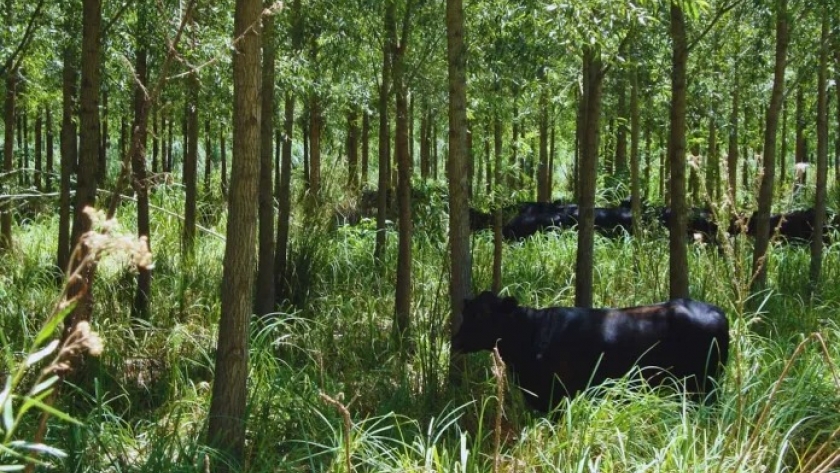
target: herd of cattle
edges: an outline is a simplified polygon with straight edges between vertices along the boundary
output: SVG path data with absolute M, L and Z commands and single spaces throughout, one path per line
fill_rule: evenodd
M 524 239 L 539 232 L 577 228 L 579 213 L 579 205 L 556 202 L 523 202 L 503 209 L 506 221 L 502 229 L 503 237 L 509 241 Z M 779 214 L 772 214 L 770 220 L 771 232 L 788 241 L 810 241 L 814 233 L 814 208 Z M 606 236 L 613 237 L 633 233 L 633 218 L 629 201 L 624 200 L 616 207 L 595 207 L 595 230 Z M 719 225 L 712 211 L 702 208 L 692 208 L 688 216 L 687 237 L 691 239 L 698 237 L 707 242 L 716 243 L 719 233 Z M 671 210 L 666 207 L 643 205 L 643 227 L 649 228 L 652 224 L 670 228 Z M 749 216 L 734 215 L 725 230 L 731 236 L 742 232 L 753 237 L 757 235 L 755 212 Z M 470 224 L 473 231 L 477 231 L 492 228 L 493 214 L 470 208 Z M 836 229 L 840 229 L 840 213 L 827 218 L 824 234 L 825 239 Z

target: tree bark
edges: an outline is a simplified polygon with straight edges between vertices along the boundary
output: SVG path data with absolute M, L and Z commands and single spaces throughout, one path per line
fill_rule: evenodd
M 362 112 L 361 150 L 361 173 L 360 188 L 366 188 L 368 181 L 368 174 L 370 150 L 370 114 L 365 106 Z
M 52 185 L 54 178 L 54 133 L 52 113 L 52 109 L 48 106 L 46 109 L 45 125 L 46 129 L 46 159 L 45 190 L 48 192 L 52 192 Z
M 767 275 L 767 251 L 771 234 L 770 221 L 774 184 L 775 166 L 776 138 L 779 118 L 779 114 L 784 96 L 786 57 L 788 42 L 788 34 L 786 0 L 776 0 L 776 48 L 773 86 L 770 101 L 767 110 L 764 143 L 763 175 L 760 184 L 756 217 L 756 233 L 752 266 L 753 278 L 750 291 L 754 294 L 765 288 Z
M 198 112 L 198 94 L 200 83 L 197 70 L 192 70 L 187 80 L 186 128 L 185 138 L 186 144 L 182 166 L 183 180 L 185 188 L 184 220 L 182 238 L 182 254 L 186 261 L 192 261 L 194 255 L 196 224 L 197 198 L 197 173 L 198 151 L 198 125 L 199 121 Z
M 450 299 L 451 313 L 450 326 L 451 334 L 457 333 L 462 321 L 462 310 L 465 299 L 471 296 L 472 283 L 468 202 L 469 175 L 468 170 L 466 95 L 466 61 L 467 53 L 464 35 L 464 13 L 462 0 L 446 0 L 446 13 L 448 76 L 449 140 L 448 177 L 450 215 L 449 220 L 450 255 Z M 449 379 L 451 384 L 460 384 L 462 376 L 460 357 L 450 354 Z
M 151 251 L 150 214 L 148 184 L 146 169 L 146 154 L 148 111 L 148 99 L 144 90 L 148 85 L 147 52 L 146 45 L 148 44 L 147 25 L 149 11 L 144 7 L 140 7 L 138 13 L 138 25 L 136 62 L 135 73 L 137 78 L 143 86 L 135 85 L 134 96 L 134 118 L 132 135 L 131 158 L 133 176 L 132 183 L 137 199 L 137 232 L 139 237 L 145 237 Z M 133 318 L 148 319 L 148 309 L 152 276 L 151 269 L 147 267 L 138 267 L 137 286 L 132 311 Z
M 807 152 L 807 143 L 805 137 L 805 125 L 806 127 L 804 96 L 805 79 L 801 79 L 797 87 L 796 106 L 795 150 L 795 163 L 799 165 L 804 165 L 808 163 Z M 794 170 L 795 175 L 794 194 L 797 194 L 807 181 L 807 172 L 805 167 L 801 166 L 796 166 Z
M 96 181 L 99 186 L 104 188 L 107 180 L 107 153 L 110 146 L 110 139 L 108 123 L 109 104 L 108 103 L 109 95 L 107 90 L 102 91 L 101 112 L 101 129 L 99 146 L 98 151 L 98 162 L 96 172 Z
M 503 247 L 502 229 L 503 223 L 503 211 L 500 198 L 503 193 L 502 187 L 503 183 L 502 176 L 502 148 L 503 144 L 502 137 L 502 123 L 499 111 L 494 109 L 493 125 L 494 165 L 494 176 L 493 180 L 494 190 L 494 208 L 493 239 L 494 243 L 493 262 L 492 290 L 498 294 L 502 288 L 502 269 Z
M 243 38 L 236 43 L 233 58 L 234 104 L 233 123 L 233 160 L 229 205 L 229 215 L 224 260 L 221 299 L 222 304 L 214 383 L 209 415 L 208 441 L 210 446 L 224 455 L 226 461 L 219 461 L 212 467 L 217 473 L 238 470 L 244 462 L 245 431 L 248 367 L 248 332 L 253 289 L 258 190 L 260 167 L 260 41 L 259 20 L 262 7 L 260 0 L 236 0 L 233 38 Z
M 729 122 L 729 135 L 727 156 L 728 186 L 728 194 L 732 205 L 737 207 L 738 201 L 738 188 L 737 176 L 739 152 L 738 147 L 739 135 L 738 137 L 739 116 L 738 112 L 740 105 L 740 87 L 737 81 L 739 76 L 738 65 L 737 61 L 735 65 L 734 77 L 735 83 L 733 87 L 731 110 Z
M 399 213 L 398 240 L 398 256 L 397 263 L 394 328 L 397 336 L 403 344 L 409 339 L 411 319 L 411 302 L 412 240 L 413 226 L 411 208 L 411 160 L 409 132 L 409 107 L 404 72 L 410 25 L 410 11 L 412 2 L 408 1 L 405 7 L 407 11 L 404 20 L 402 36 L 393 53 L 393 79 L 396 102 L 396 123 L 395 138 L 398 172 L 397 196 Z
M 539 105 L 539 159 L 537 176 L 537 202 L 549 202 L 551 195 L 551 191 L 548 176 L 548 96 L 547 87 L 543 86 L 543 90 L 540 94 Z
M 60 163 L 59 200 L 59 218 L 56 261 L 56 265 L 61 272 L 67 271 L 70 255 L 71 195 L 71 178 L 76 167 L 77 157 L 76 125 L 73 119 L 75 99 L 77 88 L 77 66 L 78 54 L 73 39 L 77 36 L 72 18 L 75 14 L 68 8 L 65 12 L 64 27 L 67 38 L 62 50 L 62 114 L 60 136 Z
M 640 136 L 640 116 L 638 96 L 638 70 L 635 66 L 630 72 L 630 101 L 629 105 L 630 125 L 630 175 L 631 193 L 632 231 L 634 235 L 640 236 L 642 214 L 641 209 L 640 172 L 639 146 Z
M 617 82 L 618 90 L 618 100 L 617 109 L 619 116 L 616 126 L 615 172 L 615 175 L 622 180 L 626 178 L 628 170 L 627 161 L 627 140 L 628 118 L 626 92 L 626 80 L 623 78 Z
M 351 190 L 357 190 L 359 187 L 359 123 L 358 125 L 359 111 L 357 105 L 351 105 L 347 115 L 347 128 L 346 147 L 348 162 L 348 188 Z
M 274 219 L 273 158 L 273 147 L 275 103 L 274 85 L 275 81 L 276 41 L 275 19 L 273 15 L 267 15 L 263 17 L 262 42 L 262 62 L 260 150 L 260 160 L 258 210 L 259 221 L 258 238 L 258 263 L 254 312 L 259 318 L 273 312 L 276 299 L 275 265 Z M 264 8 L 270 8 L 272 2 L 264 3 Z
M 384 17 L 384 28 L 386 32 L 383 43 L 382 81 L 380 85 L 379 98 L 379 139 L 378 154 L 379 166 L 377 204 L 377 229 L 374 254 L 376 260 L 381 262 L 384 255 L 386 240 L 386 226 L 387 210 L 389 201 L 388 197 L 390 186 L 390 129 L 388 111 L 389 90 L 391 83 L 391 66 L 396 32 L 392 31 L 395 15 L 393 1 L 386 1 Z
M 42 177 L 43 171 L 43 115 L 40 109 L 36 110 L 35 131 L 34 168 L 34 185 L 37 190 L 42 191 L 43 189 L 43 181 Z
M 579 177 L 577 186 L 579 199 L 578 242 L 575 271 L 575 306 L 588 308 L 593 306 L 594 254 L 594 215 L 598 162 L 600 113 L 603 78 L 600 51 L 592 47 L 585 47 L 583 55 L 583 76 L 584 86 L 581 100 L 585 101 L 585 107 L 581 108 L 583 118 L 580 122 L 584 128 L 580 131 L 581 143 L 581 158 L 579 168 Z
M 279 302 L 288 298 L 288 283 L 286 279 L 287 269 L 287 259 L 291 206 L 291 169 L 295 99 L 291 92 L 287 92 L 285 97 L 284 112 L 284 127 L 278 200 L 278 216 L 275 258 L 275 295 Z
M 670 16 L 671 20 L 670 35 L 673 43 L 671 76 L 672 82 L 672 93 L 670 115 L 670 134 L 668 144 L 668 160 L 670 164 L 670 197 L 671 217 L 669 242 L 670 258 L 669 263 L 670 285 L 670 298 L 689 298 L 689 273 L 686 242 L 687 222 L 685 156 L 686 158 L 686 72 L 688 56 L 684 16 L 682 9 L 678 4 L 672 1 L 670 7 Z
M 720 170 L 719 155 L 717 139 L 717 134 L 716 113 L 713 106 L 709 114 L 708 124 L 708 140 L 707 151 L 706 172 L 705 177 L 707 193 L 712 202 L 718 202 L 720 197 Z
M 6 71 L 6 87 L 4 105 L 4 162 L 3 171 L 8 174 L 14 170 L 14 144 L 15 122 L 15 108 L 17 81 L 17 71 Z M 5 252 L 11 249 L 13 244 L 12 235 L 12 217 L 11 212 L 0 212 L 0 253 Z M 5 185 L 0 181 L 0 190 L 5 191 Z
M 816 294 L 819 288 L 823 256 L 824 243 L 822 238 L 826 217 L 827 184 L 828 166 L 828 96 L 827 87 L 829 44 L 829 19 L 831 15 L 827 7 L 822 6 L 821 31 L 817 91 L 817 124 L 816 184 L 814 211 L 813 235 L 811 243 L 811 256 L 809 272 L 810 290 L 812 296 Z
M 210 117 L 205 118 L 204 137 L 205 151 L 203 185 L 205 194 L 209 195 L 210 193 L 212 169 L 212 139 L 211 122 Z

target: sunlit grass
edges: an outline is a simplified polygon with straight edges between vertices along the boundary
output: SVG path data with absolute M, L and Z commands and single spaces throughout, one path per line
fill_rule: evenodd
M 292 305 L 253 326 L 250 350 L 247 457 L 248 471 L 345 471 L 345 431 L 340 413 L 318 396 L 322 392 L 342 402 L 351 415 L 350 456 L 354 471 L 491 471 L 497 455 L 493 448 L 496 389 L 488 353 L 467 356 L 464 386 L 453 390 L 447 385 L 448 333 L 448 249 L 440 220 L 446 214 L 438 199 L 429 198 L 421 212 L 438 218 L 430 226 L 416 225 L 413 252 L 413 322 L 410 346 L 397 347 L 391 333 L 397 238 L 391 230 L 383 262 L 373 260 L 374 224 L 335 228 L 294 215 L 291 252 L 299 306 Z M 750 268 L 749 241 L 743 240 L 735 253 L 692 244 L 689 251 L 692 296 L 722 306 L 730 317 L 733 345 L 718 405 L 700 408 L 674 393 L 656 393 L 627 379 L 569 401 L 553 417 L 541 418 L 526 408 L 514 384 L 507 389 L 498 458 L 502 471 L 750 471 L 817 471 L 838 451 L 840 332 L 836 316 L 840 300 L 840 247 L 836 244 L 825 253 L 821 299 L 807 298 L 808 247 L 774 246 L 770 266 L 770 289 L 759 313 L 749 312 L 739 294 L 749 275 L 732 262 L 738 257 L 742 268 Z M 160 188 L 153 196 L 152 222 L 155 265 L 150 317 L 144 321 L 130 319 L 134 275 L 127 265 L 112 263 L 101 269 L 94 290 L 96 305 L 93 324 L 106 343 L 93 393 L 82 394 L 68 389 L 60 405 L 83 402 L 85 427 L 54 426 L 47 441 L 68 450 L 68 471 L 204 471 L 206 448 L 202 446 L 212 387 L 226 218 L 221 212 L 199 234 L 194 263 L 185 265 L 180 256 L 180 193 Z M 46 217 L 15 228 L 17 251 L 0 260 L 0 283 L 3 357 L 12 357 L 36 330 L 58 294 L 53 274 L 57 217 Z M 595 302 L 600 306 L 628 306 L 665 300 L 668 293 L 668 241 L 660 234 L 642 238 L 596 238 Z M 505 247 L 503 290 L 529 306 L 572 305 L 574 298 L 575 233 L 546 233 Z M 487 290 L 491 281 L 492 237 L 489 232 L 473 236 L 474 291 Z M 133 203 L 120 210 L 122 224 L 132 229 Z M 797 346 L 816 330 L 826 344 L 812 337 L 796 352 Z

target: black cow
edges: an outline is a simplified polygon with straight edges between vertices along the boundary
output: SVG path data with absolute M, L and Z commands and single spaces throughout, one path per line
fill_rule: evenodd
M 501 298 L 488 290 L 465 302 L 462 325 L 451 341 L 455 352 L 468 353 L 491 349 L 496 346 L 524 392 L 529 406 L 546 413 L 565 396 L 574 396 L 590 385 L 598 385 L 609 379 L 620 378 L 638 366 L 649 383 L 657 386 L 667 379 L 686 378 L 688 391 L 698 399 L 714 400 L 712 380 L 717 379 L 727 360 L 729 341 L 728 322 L 721 308 L 705 303 L 687 299 L 678 299 L 654 305 L 617 309 L 593 309 L 557 307 L 542 309 L 522 308 L 514 297 Z
M 504 225 L 502 232 L 505 239 L 509 240 L 524 239 L 538 232 L 556 228 L 568 228 L 576 224 L 575 213 L 577 209 L 577 205 L 564 205 L 552 202 L 526 202 L 520 204 L 519 213 Z
M 689 209 L 686 232 L 686 236 L 689 241 L 694 241 L 696 236 L 700 236 L 705 242 L 717 243 L 718 224 L 715 221 L 713 213 L 707 209 L 694 207 Z M 672 215 L 672 210 L 667 207 L 662 207 L 659 212 L 659 219 L 661 224 L 670 230 Z
M 816 213 L 814 208 L 809 208 L 782 214 L 771 214 L 769 220 L 769 227 L 771 235 L 775 235 L 778 228 L 778 235 L 789 242 L 810 242 L 814 234 L 814 221 Z M 752 237 L 757 236 L 757 212 L 753 212 L 746 224 L 746 234 Z M 834 228 L 838 222 L 837 216 L 832 217 L 828 214 L 825 221 L 824 238 L 828 240 L 828 233 Z M 730 226 L 730 233 L 741 233 L 743 226 L 742 221 L 744 217 L 733 217 L 733 221 Z

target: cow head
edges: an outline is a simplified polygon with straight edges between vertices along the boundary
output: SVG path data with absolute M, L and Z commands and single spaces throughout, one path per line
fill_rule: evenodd
M 517 309 L 518 303 L 514 297 L 501 298 L 491 291 L 485 291 L 474 298 L 465 300 L 463 311 L 463 321 L 458 331 L 452 338 L 452 350 L 461 353 L 470 353 L 483 350 L 491 350 L 505 333 L 506 328 L 510 326 L 513 312 Z

